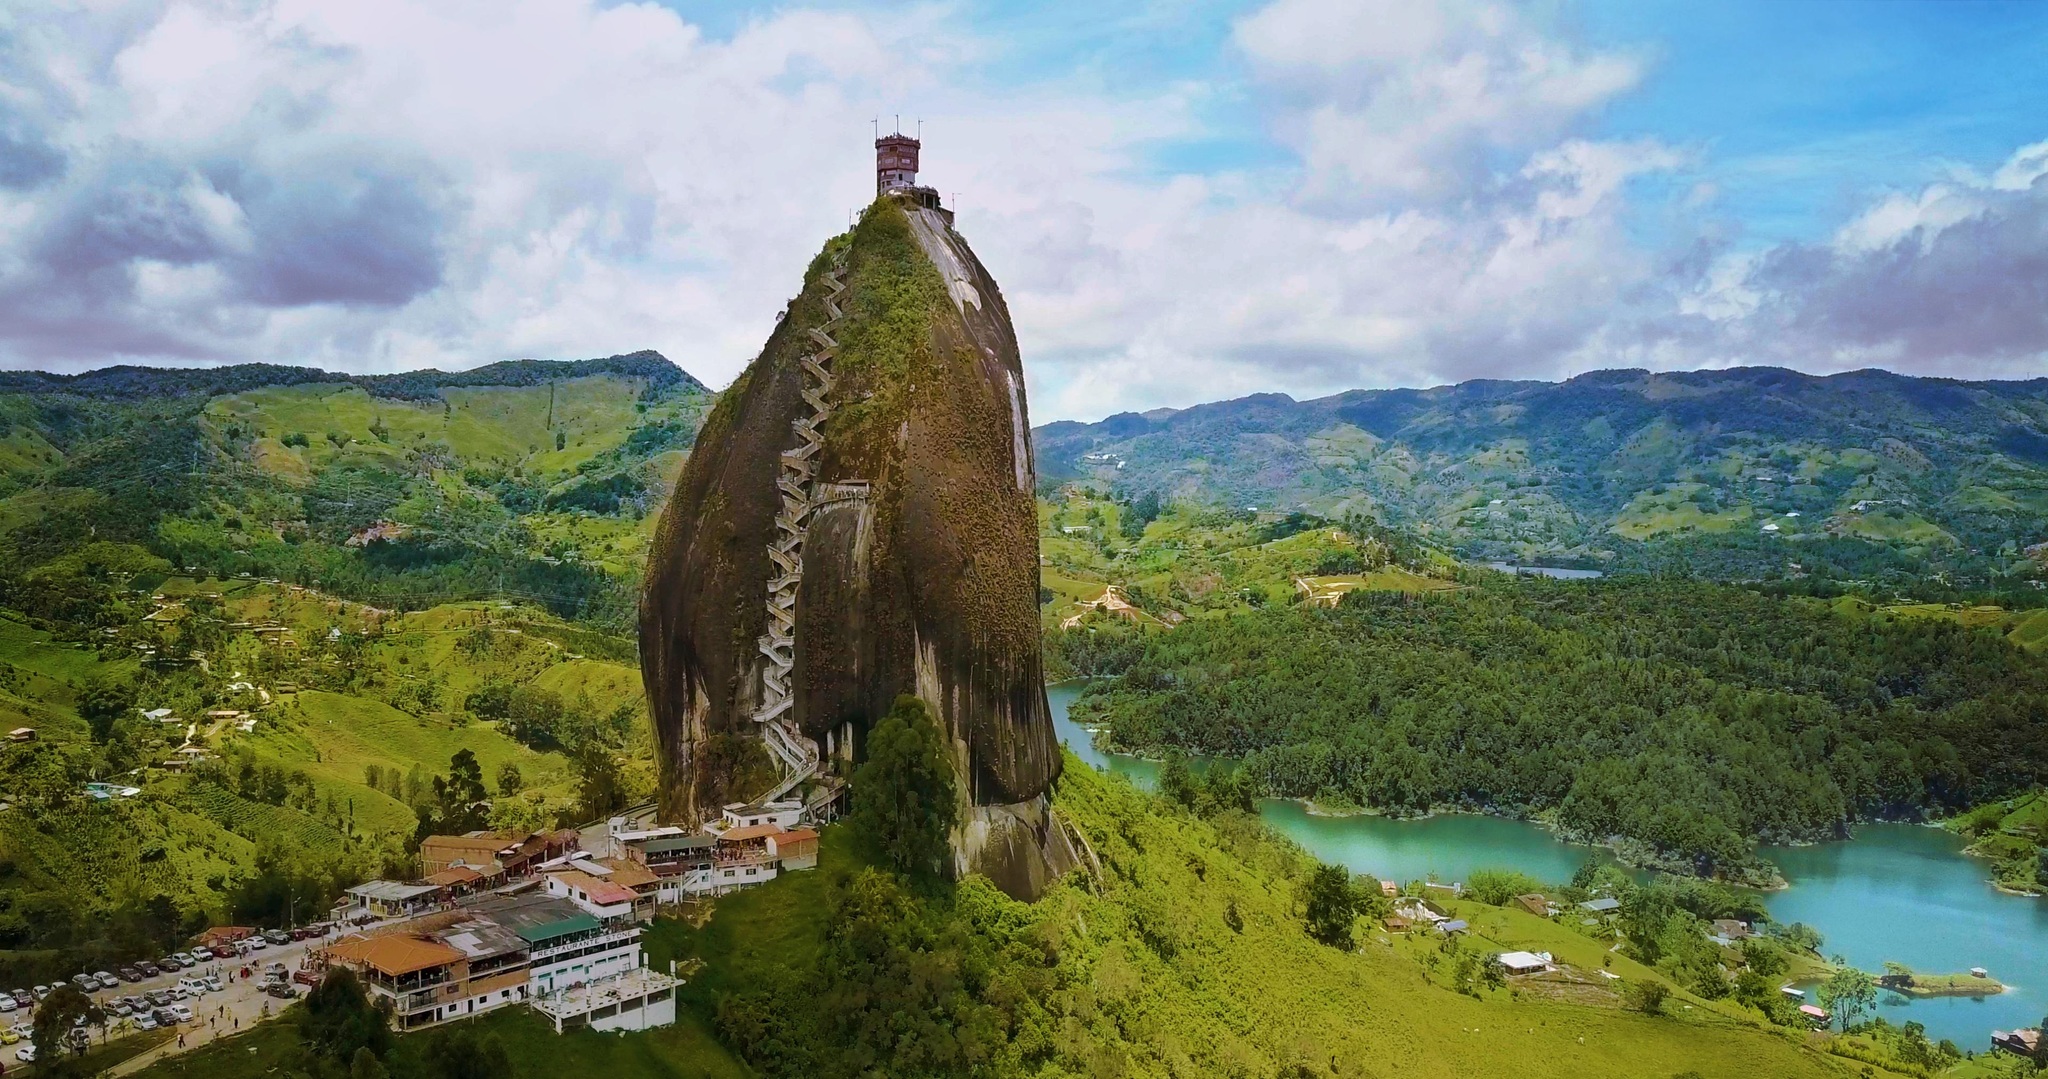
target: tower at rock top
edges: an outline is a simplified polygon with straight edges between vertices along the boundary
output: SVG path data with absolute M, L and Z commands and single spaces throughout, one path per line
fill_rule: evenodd
M 1039 646 L 1036 505 L 1021 360 L 1002 294 L 929 189 L 915 185 L 918 140 L 895 134 L 877 140 L 878 197 L 851 232 L 828 241 L 762 352 L 713 408 L 677 481 L 653 544 L 641 614 L 641 658 L 659 745 L 665 816 L 693 825 L 730 802 L 785 796 L 822 808 L 862 759 L 867 733 L 905 693 L 922 699 L 945 730 L 961 799 L 952 840 L 955 873 L 984 872 L 1009 894 L 1030 899 L 1075 861 L 1073 844 L 1045 797 L 1062 762 L 1044 694 Z
M 920 140 L 900 133 L 893 133 L 876 139 L 877 195 L 883 195 L 895 190 L 911 189 L 915 186 L 919 163 Z

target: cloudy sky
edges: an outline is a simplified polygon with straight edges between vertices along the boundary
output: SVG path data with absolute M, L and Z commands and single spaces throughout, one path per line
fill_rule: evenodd
M 575 0 L 29 0 L 0 6 L 0 366 L 74 370 L 120 362 L 199 364 L 261 360 L 371 372 L 656 348 L 717 387 L 756 353 L 809 256 L 872 195 L 872 120 L 923 127 L 925 180 L 941 189 L 1012 304 L 1040 422 L 1275 390 L 1296 395 L 1478 378 L 1558 378 L 1589 369 L 1779 364 L 1822 373 L 1864 367 L 1987 379 L 2048 375 L 2048 3 L 1345 4 L 1326 0 L 771 5 Z

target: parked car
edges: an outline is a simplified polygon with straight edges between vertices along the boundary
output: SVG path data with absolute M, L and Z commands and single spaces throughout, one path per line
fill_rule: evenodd
M 137 972 L 145 979 L 153 978 L 161 974 L 162 970 L 154 962 L 144 961 L 136 965 Z
M 166 1007 L 171 1004 L 174 998 L 170 990 L 160 988 L 149 992 L 146 996 L 147 1000 L 154 1006 L 159 1008 Z
M 265 986 L 263 991 L 270 996 L 278 999 L 287 1000 L 295 999 L 299 994 L 289 982 L 279 981 Z
M 180 979 L 177 985 L 177 991 L 192 996 L 200 996 L 207 992 L 208 988 L 205 979 L 198 977 L 185 977 Z
M 71 976 L 71 984 L 82 992 L 89 993 L 96 991 L 100 988 L 96 975 L 90 973 L 82 972 Z
M 126 1018 L 132 1010 L 122 1000 L 114 999 L 103 1006 L 106 1013 L 117 1018 Z
M 176 1024 L 177 1020 L 175 1014 L 169 1006 L 154 1009 L 151 1014 L 160 1026 L 171 1026 Z
M 279 929 L 272 929 L 261 934 L 261 938 L 274 945 L 282 945 L 290 942 L 294 939 L 290 931 Z
M 183 964 L 181 964 L 175 956 L 166 956 L 157 961 L 161 972 L 174 972 L 182 968 Z
M 224 984 L 222 980 L 219 976 L 215 975 L 204 979 L 207 992 L 219 992 L 224 990 Z
M 6 1029 L 0 1029 L 0 1044 L 9 1045 L 14 1044 L 22 1040 L 22 1035 L 10 1028 Z
M 194 1019 L 194 1013 L 189 1007 L 183 1004 L 174 1004 L 169 1008 L 178 1022 L 188 1022 Z
M 47 985 L 37 984 L 32 991 L 32 995 L 35 1002 L 39 1003 L 47 997 L 51 990 L 51 987 Z
M 196 961 L 201 962 L 211 961 L 215 957 L 215 953 L 211 949 L 204 947 L 198 947 L 191 950 L 191 954 Z
M 119 987 L 120 981 L 113 973 L 106 971 L 98 971 L 95 975 L 101 989 L 113 989 Z
M 247 939 L 245 943 L 248 948 L 252 950 L 261 950 L 268 947 L 268 943 L 262 936 L 254 936 Z
M 136 1026 L 139 1030 L 146 1031 L 158 1029 L 160 1025 L 152 1014 L 145 1012 L 136 1013 L 134 1020 Z
M 15 1011 L 19 1006 L 11 995 L 0 992 L 0 1013 Z
M 17 1059 L 25 1063 L 32 1063 L 36 1058 L 35 1045 L 31 1040 L 15 1051 Z
M 127 965 L 119 968 L 116 973 L 120 980 L 130 983 L 140 981 L 143 976 L 138 968 L 133 965 Z

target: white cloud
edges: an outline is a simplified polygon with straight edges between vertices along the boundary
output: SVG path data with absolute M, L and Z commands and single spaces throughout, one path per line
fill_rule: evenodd
M 1823 247 L 1724 255 L 1703 225 L 1696 250 L 1652 251 L 1630 232 L 1634 180 L 1696 167 L 1699 149 L 1591 135 L 1599 110 L 1645 77 L 1639 54 L 1588 48 L 1519 7 L 1276 0 L 1235 23 L 1230 43 L 1243 83 L 1176 81 L 1147 94 L 1099 92 L 1093 80 L 990 86 L 984 71 L 1004 50 L 949 7 L 886 8 L 864 14 L 784 8 L 715 39 L 658 5 L 577 0 L 84 0 L 34 22 L 0 23 L 0 364 L 72 368 L 124 361 L 279 361 L 370 371 L 657 348 L 716 386 L 752 358 L 810 256 L 872 193 L 868 119 L 900 111 L 927 120 L 926 179 L 962 199 L 960 226 L 1005 287 L 1032 377 L 1033 417 L 1043 420 L 1281 389 L 1297 394 L 1476 377 L 1552 377 L 1631 362 L 1664 367 L 1780 359 L 1809 366 L 1883 355 L 1910 366 L 1985 340 L 2018 361 L 2029 329 L 1923 335 L 1853 305 L 1848 283 L 1890 290 L 1895 308 L 1940 321 L 1919 277 L 1857 278 L 1854 267 L 1916 247 L 1959 273 L 1961 228 L 2015 217 L 2048 167 L 2048 143 L 2022 149 L 1990 176 L 1965 176 L 1874 204 Z M 1250 103 L 1285 160 L 1160 175 L 1151 148 L 1213 135 L 1203 119 L 1217 103 Z M 1698 181 L 1665 212 L 1685 226 L 1713 210 L 1713 184 Z M 2011 244 L 2004 271 L 2025 275 L 2024 245 Z

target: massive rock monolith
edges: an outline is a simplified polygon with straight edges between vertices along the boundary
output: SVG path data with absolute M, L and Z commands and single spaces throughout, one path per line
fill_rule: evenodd
M 953 841 L 956 873 L 983 872 L 1013 896 L 1034 897 L 1074 860 L 1066 833 L 1052 818 L 1045 794 L 1062 767 L 1042 684 L 1033 465 L 1018 345 L 999 289 L 927 189 L 909 188 L 879 197 L 852 231 L 827 243 L 761 354 L 721 397 L 702 429 L 658 526 L 641 611 L 642 662 L 660 749 L 665 816 L 692 824 L 729 803 L 775 795 L 822 799 L 859 760 L 866 732 L 903 693 L 924 699 L 949 735 L 962 803 Z

